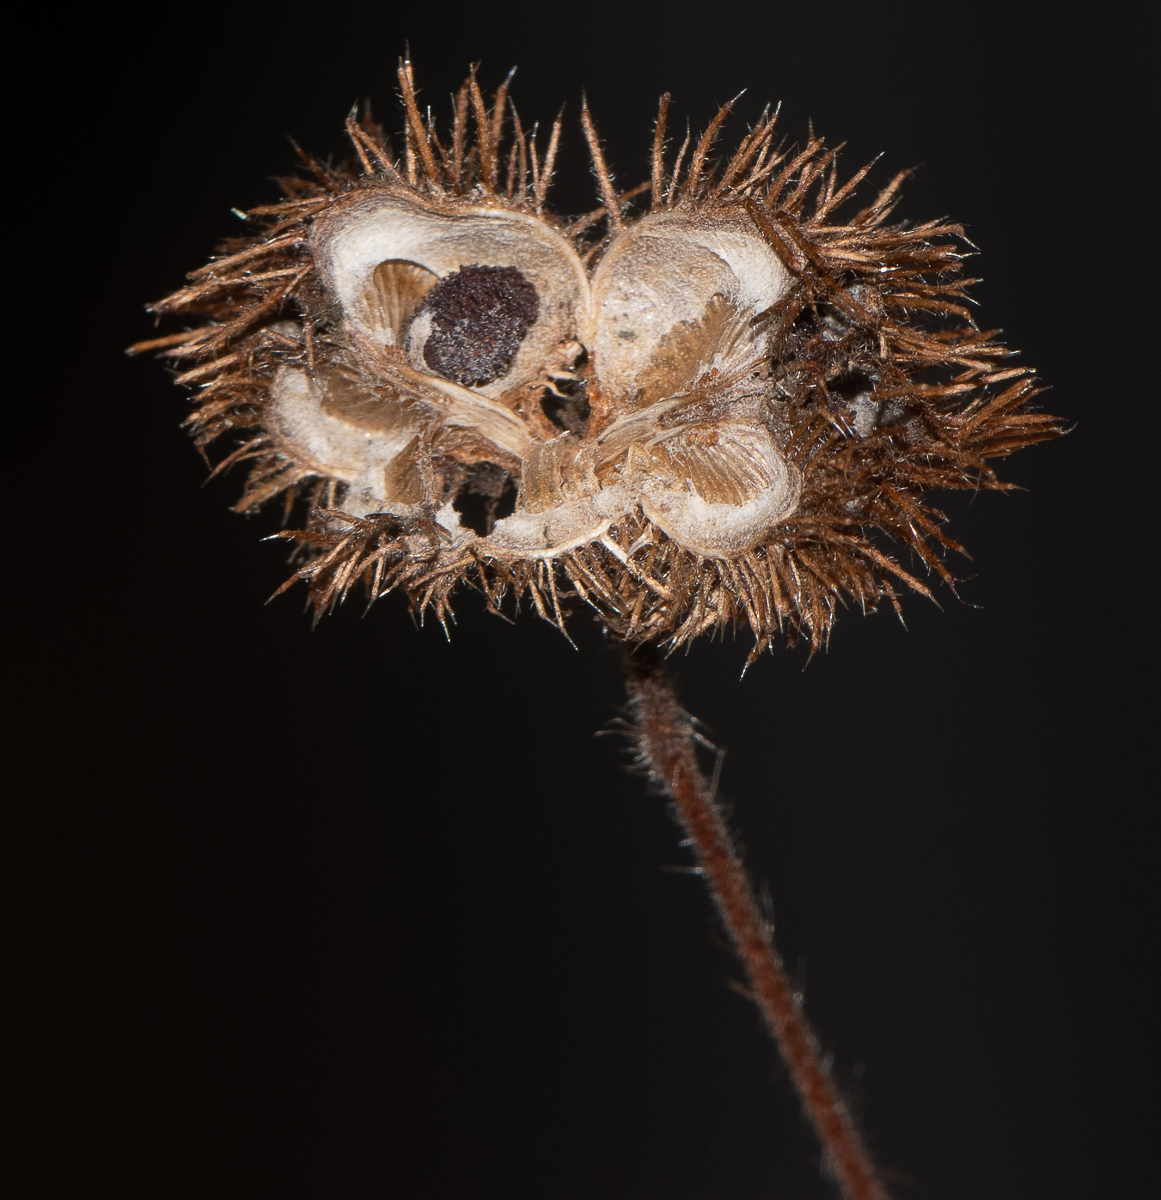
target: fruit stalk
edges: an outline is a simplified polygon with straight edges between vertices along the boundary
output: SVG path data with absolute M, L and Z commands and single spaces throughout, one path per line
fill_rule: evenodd
M 681 708 L 656 646 L 648 645 L 624 650 L 624 670 L 639 759 L 672 801 L 674 816 L 690 842 L 702 875 L 746 973 L 749 993 L 765 1018 L 845 1200 L 889 1200 L 850 1113 L 823 1060 L 817 1038 L 812 1031 L 774 945 L 769 923 L 764 919 L 728 824 L 697 762 L 694 720 Z

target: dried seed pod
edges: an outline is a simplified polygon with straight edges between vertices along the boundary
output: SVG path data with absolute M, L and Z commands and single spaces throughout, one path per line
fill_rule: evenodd
M 287 181 L 287 200 L 247 214 L 264 232 L 229 247 L 153 311 L 208 314 L 208 325 L 161 341 L 198 395 L 190 427 L 201 444 L 241 430 L 250 435 L 224 462 L 253 462 L 242 510 L 281 496 L 308 500 L 305 528 L 285 531 L 301 548 L 297 572 L 322 611 L 364 580 L 375 596 L 395 586 L 442 618 L 457 583 L 474 581 L 496 606 L 512 591 L 562 626 L 568 604 L 587 603 L 619 637 L 679 644 L 712 627 L 744 621 L 759 652 L 781 633 L 820 646 L 844 597 L 867 609 L 924 584 L 889 553 L 891 539 L 908 547 L 928 570 L 953 583 L 941 552 L 956 547 L 924 495 L 936 488 L 1003 488 L 986 460 L 1060 433 L 1057 421 L 1028 407 L 1036 389 L 1027 371 L 1003 365 L 1008 351 L 969 321 L 960 274 L 962 230 L 945 222 L 889 224 L 902 175 L 866 206 L 839 220 L 866 170 L 840 186 L 833 153 L 813 138 L 797 152 L 776 145 L 774 116 L 764 115 L 730 158 L 711 167 L 710 151 L 729 106 L 719 113 L 683 168 L 666 162 L 663 100 L 655 141 L 649 212 L 634 216 L 631 192 L 617 196 L 586 110 L 583 118 L 604 203 L 592 217 L 567 224 L 544 211 L 560 124 L 543 159 L 517 119 L 501 153 L 506 91 L 490 114 L 473 76 L 461 88 L 447 145 L 419 117 L 409 64 L 399 70 L 406 116 L 404 157 L 398 161 L 377 126 L 347 121 L 360 166 L 337 170 L 306 160 L 312 179 Z

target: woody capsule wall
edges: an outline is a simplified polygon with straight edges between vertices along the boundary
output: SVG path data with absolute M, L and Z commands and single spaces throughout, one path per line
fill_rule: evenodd
M 402 594 L 364 610 L 356 594 L 311 630 L 302 585 L 263 607 L 291 572 L 278 516 L 234 516 L 245 466 L 212 481 L 176 426 L 191 410 L 154 366 L 120 358 L 124 344 L 153 335 L 140 301 L 165 295 L 229 233 L 253 234 L 227 211 L 279 201 L 273 177 L 296 169 L 285 134 L 336 166 L 351 153 L 340 126 L 354 99 L 366 95 L 396 142 L 393 65 L 404 35 L 411 37 L 421 104 L 442 116 L 470 61 L 491 93 L 513 63 L 521 119 L 545 133 L 566 101 L 554 211 L 579 215 L 599 206 L 578 110 L 583 83 L 614 183 L 646 182 L 657 97 L 670 90 L 669 157 L 744 86 L 720 143 L 730 150 L 773 98 L 790 141 L 845 138 L 840 173 L 886 154 L 862 186 L 872 194 L 910 166 L 898 219 L 960 221 L 982 255 L 965 261 L 985 328 L 997 327 L 1055 387 L 1041 403 L 1082 423 L 1071 436 L 996 466 L 1027 493 L 944 497 L 952 533 L 974 557 L 946 556 L 960 600 L 903 551 L 897 557 L 939 600 L 904 599 L 905 632 L 886 603 L 869 620 L 841 610 L 826 651 L 776 649 L 738 678 L 754 640 L 697 641 L 676 662 L 683 694 L 728 751 L 721 778 L 754 875 L 769 883 L 778 939 L 880 1163 L 915 1180 L 903 1195 L 1131 1194 L 1132 1142 L 1113 1116 L 1136 1067 L 1102 1031 L 1113 1014 L 1131 1032 L 1139 993 L 1123 988 L 1135 866 L 1125 693 L 1134 655 L 1113 655 L 1089 622 L 1096 593 L 1076 583 L 1092 549 L 1122 552 L 1113 513 L 1141 450 L 1100 419 L 1117 311 L 1094 294 L 1132 296 L 1103 235 L 1128 232 L 1113 204 L 1098 235 L 1072 151 L 1124 127 L 1059 82 L 1077 42 L 1014 22 L 955 28 L 956 59 L 974 63 L 971 87 L 950 84 L 946 27 L 886 11 L 874 27 L 793 13 L 798 39 L 828 54 L 770 56 L 749 10 L 659 41 L 623 23 L 620 38 L 563 43 L 545 26 L 407 28 L 377 14 L 319 25 L 309 72 L 290 71 L 303 40 L 242 12 L 230 28 L 249 66 L 220 88 L 174 91 L 221 50 L 189 28 L 131 57 L 107 43 L 113 70 L 65 96 L 100 95 L 117 126 L 78 135 L 77 150 L 103 191 L 73 220 L 76 264 L 113 245 L 119 260 L 73 338 L 108 372 L 85 393 L 41 379 L 68 477 L 102 498 L 102 522 L 78 521 L 77 490 L 59 500 L 88 567 L 85 595 L 52 590 L 41 611 L 54 617 L 29 703 L 79 751 L 41 756 L 44 777 L 67 783 L 68 835 L 43 876 L 54 969 L 64 974 L 41 1081 L 55 1081 L 45 1105 L 79 1153 L 53 1156 L 45 1171 L 118 1181 L 129 1193 L 371 1192 L 400 1179 L 418 1194 L 474 1190 L 587 1195 L 826 1195 L 794 1102 L 748 1005 L 725 986 L 733 971 L 697 882 L 659 868 L 686 865 L 661 805 L 623 772 L 620 744 L 591 736 L 618 713 L 617 667 L 590 619 L 567 622 L 581 654 L 541 619 L 502 623 L 470 589 L 456 605 L 450 644 L 436 622 L 415 630 Z M 1129 415 L 1144 393 L 1129 361 L 1116 411 Z M 132 554 L 110 542 L 112 514 L 133 522 Z

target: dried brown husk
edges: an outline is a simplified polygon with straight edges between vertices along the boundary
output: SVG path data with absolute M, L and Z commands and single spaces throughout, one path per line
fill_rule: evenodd
M 835 152 L 813 136 L 799 149 L 775 143 L 775 114 L 764 114 L 729 158 L 713 159 L 715 142 L 730 106 L 724 106 L 691 152 L 687 138 L 671 166 L 666 157 L 665 128 L 669 97 L 662 98 L 649 183 L 618 193 L 585 109 L 583 116 L 603 205 L 569 224 L 545 208 L 562 124 L 558 118 L 541 153 L 536 130 L 525 131 L 503 85 L 487 103 L 473 74 L 456 94 L 450 131 L 442 138 L 416 104 L 411 66 L 399 69 L 405 120 L 401 155 L 367 114 L 346 122 L 357 159 L 337 169 L 302 154 L 306 177 L 283 180 L 284 201 L 248 210 L 255 236 L 232 240 L 180 290 L 151 307 L 157 315 L 194 315 L 201 323 L 185 332 L 139 344 L 178 364 L 177 382 L 195 390 L 195 408 L 185 424 L 200 447 L 230 436 L 241 441 L 215 468 L 251 464 L 239 512 L 281 501 L 284 524 L 305 504 L 303 528 L 281 531 L 296 546 L 295 573 L 284 587 L 303 581 L 319 614 L 365 585 L 372 599 L 400 588 L 417 610 L 444 619 L 459 584 L 476 585 L 495 609 L 514 596 L 563 628 L 570 608 L 589 605 L 616 636 L 680 645 L 704 632 L 743 624 L 755 638 L 754 654 L 783 639 L 823 646 L 841 604 L 853 601 L 864 612 L 909 590 L 931 595 L 917 571 L 955 586 L 945 553 L 962 549 L 944 531 L 944 516 L 926 497 L 941 489 L 1005 489 L 989 461 L 1061 433 L 1060 421 L 1031 407 L 1038 390 L 1029 370 L 1008 365 L 1010 351 L 971 321 L 961 263 L 969 247 L 960 226 L 941 220 L 914 225 L 890 221 L 906 171 L 896 176 L 869 204 L 845 216 L 869 167 L 840 185 Z M 791 272 L 795 283 L 780 302 L 759 317 L 774 330 L 766 377 L 785 414 L 782 453 L 802 474 L 797 509 L 743 551 L 706 555 L 680 545 L 637 510 L 610 524 L 601 537 L 548 557 L 496 556 L 482 538 L 455 545 L 429 503 L 409 515 L 344 513 L 338 481 L 287 451 L 269 426 L 274 373 L 287 365 L 313 373 L 348 356 L 335 309 L 310 255 L 310 230 L 321 215 L 358 192 L 389 193 L 434 205 L 497 204 L 538 217 L 565 236 L 591 271 L 616 233 L 638 219 L 633 199 L 648 191 L 648 210 L 748 219 Z M 475 463 L 498 458 L 465 432 L 443 429 L 414 443 L 415 476 L 455 485 Z M 905 547 L 915 564 L 904 567 L 894 548 Z M 521 468 L 515 459 L 500 464 L 515 478 Z

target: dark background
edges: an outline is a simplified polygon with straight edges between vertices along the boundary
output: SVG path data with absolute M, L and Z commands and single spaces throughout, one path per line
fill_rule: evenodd
M 318 153 L 343 155 L 342 118 L 365 95 L 393 128 L 395 61 L 409 38 L 424 99 L 438 110 L 475 59 L 490 87 L 517 63 L 513 94 L 527 124 L 569 105 L 557 208 L 581 212 L 595 203 L 576 119 L 583 85 L 621 183 L 644 178 L 657 95 L 673 90 L 675 119 L 703 127 L 719 103 L 747 86 L 735 128 L 781 98 L 785 134 L 847 140 L 847 170 L 885 151 L 877 179 L 914 164 L 902 216 L 955 216 L 980 248 L 982 323 L 1000 327 L 1052 387 L 1045 404 L 1076 424 L 1071 435 L 1002 466 L 1028 493 L 952 498 L 953 529 L 975 556 L 957 563 L 963 600 L 908 601 L 906 630 L 889 613 L 841 618 L 827 654 L 780 650 L 740 678 L 745 641 L 701 644 L 676 661 L 683 697 L 728 751 L 722 780 L 755 875 L 770 885 L 779 943 L 900 1200 L 1138 1195 L 1147 1116 L 1134 1095 L 1155 1077 L 1147 1062 L 1149 887 L 1155 861 L 1142 703 L 1154 557 L 1143 484 L 1154 467 L 1154 252 L 1141 246 L 1154 203 L 1135 49 L 1146 35 L 1110 5 L 1068 17 L 1052 6 L 718 4 L 687 11 L 643 5 L 323 6 L 312 14 L 261 6 L 116 11 L 43 33 L 20 50 L 44 77 L 21 119 L 31 141 L 14 186 L 17 314 L 8 342 L 21 374 L 10 541 L 20 742 L 30 761 L 15 807 L 38 818 L 17 922 L 28 942 L 33 1020 L 16 1031 L 35 1059 L 20 1105 L 34 1132 L 30 1195 L 799 1199 L 831 1195 L 786 1079 L 751 1007 L 725 985 L 737 975 L 698 881 L 662 868 L 687 861 L 662 803 L 627 773 L 617 739 L 595 737 L 621 704 L 617 658 L 594 625 L 576 622 L 577 651 L 533 615 L 505 625 L 465 594 L 451 638 L 386 601 L 365 617 L 356 601 L 312 631 L 297 593 L 263 606 L 287 572 L 274 521 L 231 515 L 239 480 L 213 482 L 177 427 L 186 405 L 159 365 L 120 353 L 152 330 L 141 306 L 175 287 L 238 224 L 227 210 L 276 198 L 270 177 L 294 168 L 287 134 Z

